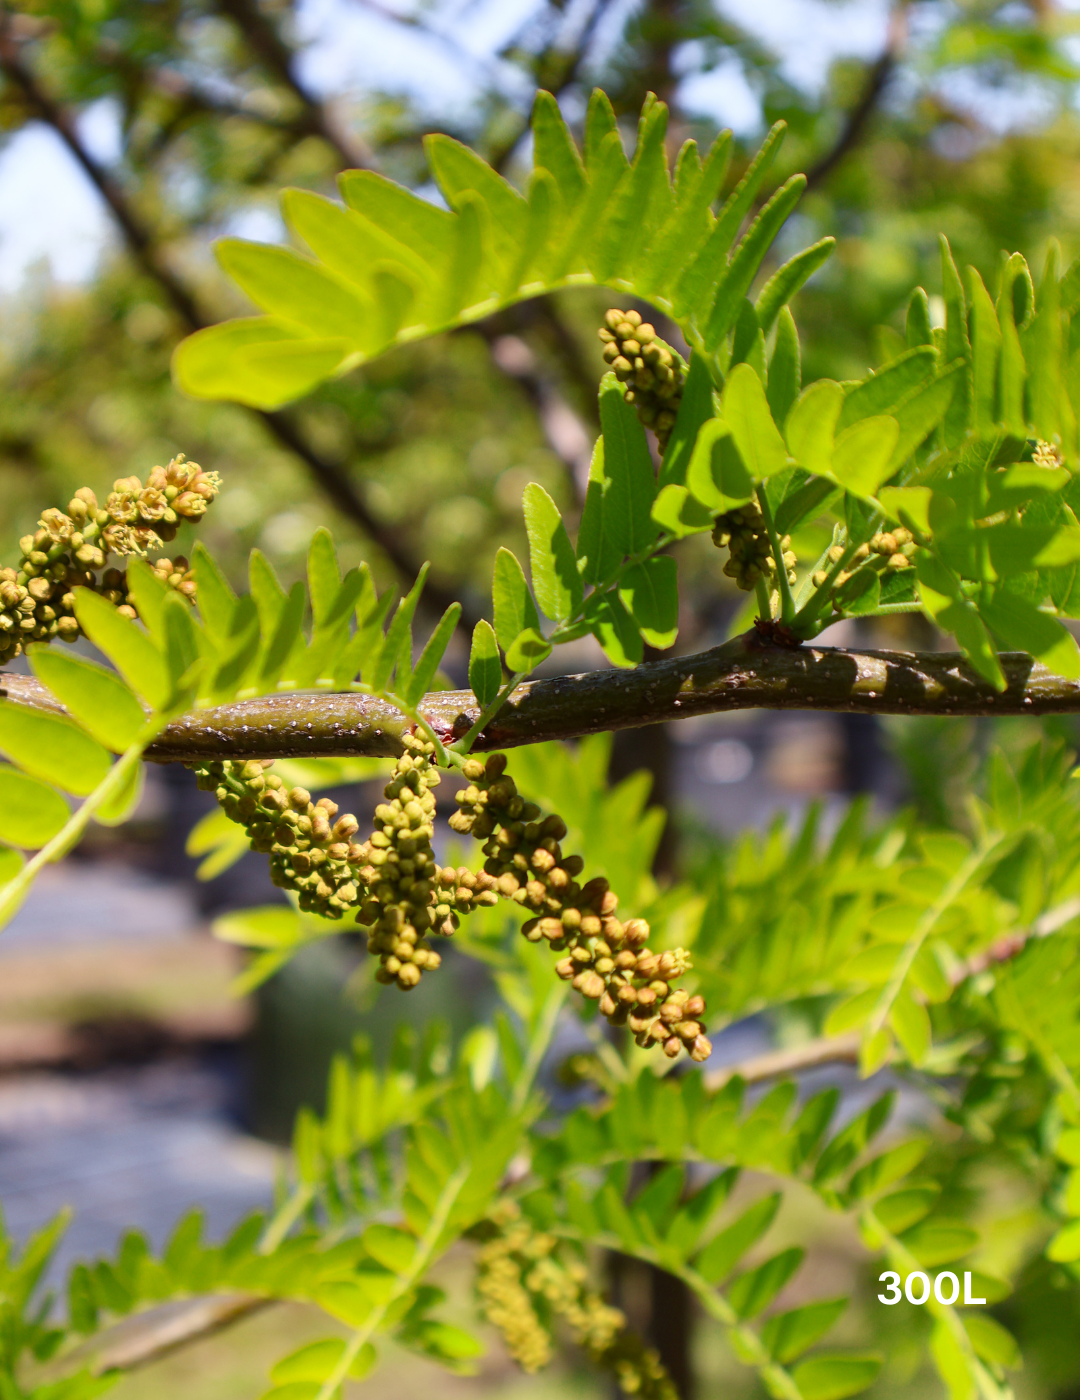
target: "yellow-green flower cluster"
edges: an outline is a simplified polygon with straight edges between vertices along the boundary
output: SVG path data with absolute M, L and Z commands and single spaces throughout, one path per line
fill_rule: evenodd
M 212 791 L 228 817 L 245 828 L 253 849 L 270 855 L 270 875 L 276 886 L 298 892 L 300 908 L 328 918 L 339 918 L 357 902 L 358 891 L 353 864 L 360 848 L 351 846 L 351 838 L 359 827 L 355 817 L 347 814 L 337 819 L 338 805 L 326 797 L 312 803 L 310 792 L 300 787 L 287 788 L 281 778 L 268 770 L 268 761 L 207 762 L 196 769 L 199 788 Z
M 526 1372 L 536 1372 L 550 1361 L 553 1349 L 549 1322 L 560 1317 L 595 1364 L 615 1375 L 622 1393 L 644 1400 L 677 1400 L 675 1389 L 658 1356 L 628 1329 L 626 1316 L 589 1287 L 587 1269 L 578 1261 L 563 1261 L 556 1236 L 536 1230 L 523 1216 L 515 1201 L 500 1201 L 476 1233 L 487 1239 L 478 1252 L 476 1286 L 483 1314 L 500 1331 L 512 1356 Z
M 155 466 L 144 485 L 137 476 L 118 480 L 102 508 L 91 488 L 79 489 L 64 512 L 53 507 L 43 512 L 36 530 L 20 540 L 21 559 L 17 566 L 0 569 L 0 665 L 14 658 L 28 641 L 75 640 L 81 631 L 74 613 L 75 589 L 81 587 L 97 591 L 127 616 L 136 616 L 123 570 L 105 567 L 108 555 L 143 554 L 173 538 L 182 519 L 198 520 L 219 490 L 219 478 L 180 456 L 164 468 Z M 191 599 L 197 590 L 185 558 L 159 559 L 153 567 L 163 581 Z
M 616 916 L 618 898 L 602 876 L 578 885 L 584 863 L 579 856 L 564 856 L 559 844 L 567 830 L 565 822 L 555 814 L 541 821 L 538 807 L 522 799 L 506 769 L 505 755 L 493 754 L 485 762 L 469 758 L 462 769 L 470 784 L 456 795 L 460 810 L 449 819 L 452 828 L 484 841 L 485 871 L 499 893 L 534 913 L 521 930 L 531 942 L 547 941 L 554 950 L 568 953 L 556 966 L 557 974 L 598 1005 L 611 1024 L 628 1026 L 641 1046 L 659 1042 L 667 1056 L 676 1057 L 684 1048 L 696 1062 L 707 1059 L 712 1048 L 699 1019 L 706 1009 L 703 999 L 674 989 L 670 982 L 690 969 L 690 958 L 682 948 L 657 954 L 645 947 L 651 930 L 645 920 L 633 918 L 623 923 Z
M 642 321 L 641 313 L 614 308 L 607 312 L 598 336 L 604 344 L 603 356 L 621 382 L 627 384 L 626 401 L 635 405 L 641 423 L 655 432 L 661 453 L 665 450 L 675 423 L 683 390 L 683 372 L 679 358 L 669 346 L 657 337 L 654 327 Z
M 833 609 L 838 612 L 844 611 L 845 597 L 856 596 L 862 592 L 859 582 L 873 572 L 882 577 L 913 567 L 913 557 L 917 547 L 911 532 L 905 528 L 897 526 L 877 533 L 854 551 L 847 567 L 838 573 L 830 586 Z M 833 567 L 843 559 L 845 551 L 842 545 L 837 544 L 830 548 L 828 557 Z M 813 581 L 818 588 L 828 581 L 830 569 L 822 568 L 814 572 Z
M 728 547 L 729 557 L 722 571 L 734 580 L 740 589 L 750 592 L 762 578 L 771 588 L 776 585 L 777 567 L 762 513 L 755 501 L 716 517 L 712 535 L 713 542 L 719 547 Z M 791 551 L 791 537 L 785 536 L 779 541 L 788 583 L 795 583 L 796 555 Z
M 431 931 L 448 937 L 458 928 L 457 909 L 476 901 L 496 903 L 497 896 L 469 889 L 468 900 L 455 898 L 459 873 L 439 871 L 432 847 L 435 800 L 432 790 L 441 780 L 432 760 L 435 750 L 430 742 L 406 735 L 404 754 L 398 759 L 392 779 L 383 790 L 386 801 L 375 809 L 376 830 L 368 841 L 353 851 L 358 877 L 367 891 L 357 920 L 368 928 L 368 951 L 381 959 L 376 979 L 407 990 L 417 985 L 424 970 L 438 968 L 441 959 L 424 936 Z

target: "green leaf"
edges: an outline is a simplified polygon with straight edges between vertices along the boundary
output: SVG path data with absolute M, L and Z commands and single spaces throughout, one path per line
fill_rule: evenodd
M 199 611 L 206 633 L 215 644 L 222 640 L 227 634 L 229 621 L 236 603 L 236 595 L 222 571 L 200 540 L 195 546 L 192 557 L 192 570 L 196 584 Z M 254 558 L 257 554 L 265 571 L 269 571 L 269 566 L 259 551 L 253 551 L 252 570 L 256 569 Z
M 6 765 L 0 765 L 0 841 L 19 848 L 34 849 L 42 847 L 62 829 L 71 814 L 68 805 L 57 791 L 38 779 Z
M 269 949 L 289 948 L 308 937 L 302 917 L 287 905 L 271 905 L 252 908 L 221 916 L 213 921 L 212 928 L 215 937 L 223 941 L 246 947 Z
M 96 739 L 114 752 L 123 752 L 133 741 L 146 722 L 146 715 L 134 694 L 116 674 L 89 660 L 60 652 L 56 647 L 36 642 L 27 648 L 28 659 L 34 674 L 90 733 Z
M 415 706 L 429 690 L 440 662 L 453 635 L 462 611 L 460 603 L 453 603 L 447 608 L 426 644 L 413 672 L 403 696 L 407 703 Z
M 1007 647 L 1028 651 L 1052 671 L 1070 679 L 1080 678 L 1080 651 L 1071 633 L 1056 619 L 1043 612 L 1019 595 L 998 587 L 990 602 L 981 602 L 979 611 L 982 618 Z
M 331 1375 L 343 1357 L 347 1341 L 342 1338 L 331 1338 L 304 1345 L 280 1360 L 271 1368 L 270 1377 L 277 1387 L 300 1382 L 320 1383 Z M 375 1348 L 367 1342 L 350 1367 L 348 1374 L 352 1379 L 363 1379 L 374 1367 L 376 1356 Z
M 616 377 L 610 372 L 604 376 L 600 386 L 599 405 L 604 446 L 603 467 L 608 484 L 603 493 L 604 546 L 617 553 L 618 557 L 635 553 L 649 545 L 656 533 L 650 514 L 656 491 L 656 480 L 644 430 L 632 406 L 625 402 L 623 390 Z
M 523 494 L 523 514 L 530 547 L 531 574 L 537 602 L 545 615 L 557 622 L 565 621 L 580 607 L 582 600 L 582 583 L 571 544 L 558 510 L 548 493 L 538 483 L 530 483 Z
M 762 481 L 784 469 L 788 463 L 787 448 L 772 417 L 761 380 L 749 365 L 743 364 L 736 367 L 728 378 L 722 399 L 722 411 L 744 464 L 755 481 Z
M 110 769 L 110 757 L 107 750 L 71 721 L 59 716 L 0 698 L 0 752 L 31 774 L 78 796 L 88 795 L 104 778 Z
M 886 1230 L 897 1235 L 924 1218 L 933 1208 L 940 1194 L 940 1188 L 936 1183 L 904 1189 L 881 1199 L 874 1205 L 874 1213 Z
M 916 556 L 919 600 L 925 613 L 942 630 L 953 634 L 975 669 L 1000 692 L 1007 686 L 995 650 L 985 627 L 973 606 L 961 595 L 956 581 L 941 562 L 923 552 Z
M 739 1276 L 727 1289 L 727 1297 L 738 1316 L 745 1320 L 755 1317 L 766 1308 L 785 1286 L 799 1268 L 805 1255 L 804 1249 L 794 1247 L 778 1253 L 756 1268 Z
M 822 1353 L 798 1364 L 791 1373 L 802 1400 L 842 1400 L 863 1390 L 872 1383 L 881 1367 L 882 1361 L 876 1353 Z
M 971 305 L 972 375 L 973 397 L 973 426 L 979 436 L 989 436 L 994 432 L 998 419 L 998 381 L 1001 344 L 1001 331 L 993 303 L 977 270 L 972 267 L 967 267 Z
M 950 1263 L 969 1253 L 978 1244 L 979 1236 L 977 1231 L 961 1222 L 926 1220 L 906 1230 L 900 1238 L 904 1245 L 924 1268 Z
M 866 498 L 872 498 L 877 490 L 895 469 L 892 464 L 893 455 L 900 435 L 900 428 L 896 418 L 880 415 L 864 419 L 839 434 L 834 443 L 830 476 L 854 494 Z
M 976 1313 L 965 1310 L 961 1318 L 976 1354 L 984 1360 L 1008 1368 L 1018 1368 L 1022 1363 L 1020 1350 L 1013 1336 L 994 1318 L 981 1313 Z
M 325 528 L 321 527 L 315 531 L 309 547 L 307 563 L 308 585 L 314 623 L 318 626 L 325 621 L 336 598 L 341 584 L 341 577 L 335 550 L 331 536 Z
M 705 351 L 712 352 L 735 323 L 740 305 L 747 293 L 764 257 L 800 198 L 806 186 L 806 176 L 794 175 L 769 200 L 751 225 L 722 276 L 703 336 Z
M 514 673 L 530 672 L 551 654 L 552 646 L 536 628 L 529 627 L 522 630 L 505 650 L 506 663 L 509 670 Z
M 642 636 L 617 595 L 597 591 L 586 601 L 585 616 L 591 630 L 610 661 L 616 666 L 630 668 L 640 664 L 643 658 Z
M 658 482 L 661 491 L 669 484 L 684 485 L 688 464 L 700 429 L 714 414 L 712 380 L 705 357 L 696 352 L 692 354 L 675 423 L 662 462 Z
M 908 350 L 865 380 L 859 383 L 846 394 L 837 428 L 839 432 L 861 419 L 875 415 L 891 413 L 909 395 L 932 379 L 937 365 L 937 351 L 931 346 L 920 346 Z
M 925 289 L 918 287 L 913 292 L 909 300 L 906 317 L 905 339 L 909 347 L 924 345 L 933 346 L 934 339 L 930 316 L 929 299 Z
M 873 1159 L 853 1175 L 848 1188 L 848 1197 L 853 1200 L 864 1199 L 875 1195 L 911 1172 L 923 1160 L 929 1144 L 918 1138 L 897 1146 Z
M 539 634 L 540 623 L 539 616 L 520 563 L 509 549 L 501 546 L 496 554 L 493 578 L 493 598 L 494 630 L 500 646 L 507 652 L 524 631 L 531 630 Z
M 1022 438 L 1026 436 L 1026 419 L 1024 409 L 1024 392 L 1027 373 L 1019 337 L 1016 314 L 1017 288 L 1022 293 L 1030 289 L 1031 281 L 1025 258 L 1015 252 L 1007 261 L 1003 271 L 997 309 L 1001 338 L 1001 351 L 999 365 L 999 406 L 1000 420 L 1011 434 Z
M 960 359 L 970 366 L 971 354 L 968 336 L 967 306 L 962 282 L 956 268 L 948 242 L 944 235 L 939 235 L 942 265 L 943 290 L 946 314 L 944 345 L 944 359 L 949 364 Z M 947 446 L 957 446 L 962 442 L 968 427 L 971 386 L 970 370 L 966 370 L 958 379 L 956 390 L 946 412 L 943 424 L 944 440 Z
M 173 377 L 178 387 L 192 397 L 236 402 L 270 411 L 301 397 L 348 365 L 352 346 L 347 339 L 328 337 L 311 338 L 298 326 L 276 317 L 254 317 L 230 321 L 194 332 L 178 344 L 172 358 Z
M 131 687 L 156 709 L 161 710 L 171 697 L 172 689 L 164 659 L 145 632 L 102 597 L 88 589 L 78 588 L 75 592 L 75 614 L 84 632 L 117 668 Z
M 722 419 L 711 419 L 702 428 L 698 435 L 687 472 L 687 486 L 695 498 L 713 514 L 729 511 L 753 499 L 755 483 L 739 451 L 730 425 Z
M 572 207 L 585 195 L 586 177 L 581 157 L 560 112 L 556 98 L 549 92 L 542 90 L 537 92 L 532 113 L 532 127 L 534 142 L 534 165 L 551 172 L 567 206 Z
M 876 1100 L 832 1138 L 819 1156 L 813 1176 L 814 1184 L 818 1186 L 828 1183 L 848 1168 L 883 1127 L 889 1116 L 895 1096 L 891 1091 Z
M 767 398 L 775 423 L 785 427 L 788 415 L 800 392 L 801 386 L 801 356 L 798 333 L 792 314 L 786 306 L 779 313 L 774 346 L 768 369 Z
M 826 237 L 796 255 L 780 267 L 764 286 L 755 303 L 758 322 L 763 333 L 768 335 L 780 312 L 810 277 L 824 264 L 835 249 L 836 241 L 834 237 Z
M 677 319 L 693 308 L 705 305 L 724 269 L 732 242 L 750 209 L 779 149 L 786 131 L 786 122 L 779 122 L 774 125 L 740 181 L 724 203 L 711 234 L 700 251 L 682 273 L 673 293 L 673 312 Z
M 843 388 L 838 382 L 826 379 L 816 381 L 803 392 L 790 410 L 785 426 L 787 446 L 795 460 L 806 470 L 818 475 L 828 474 L 831 468 L 835 429 L 845 402 Z
M 895 409 L 891 416 L 899 423 L 900 431 L 893 454 L 891 468 L 893 472 L 905 463 L 941 421 L 949 407 L 966 371 L 965 363 L 959 362 L 948 368 L 935 380 L 909 397 Z
M 652 508 L 652 519 L 664 530 L 679 539 L 711 528 L 713 523 L 713 513 L 691 496 L 687 488 L 679 485 L 669 484 L 661 489 Z
M 502 669 L 496 637 L 491 625 L 482 619 L 474 626 L 469 663 L 469 683 L 482 709 L 494 701 L 502 684 Z
M 318 265 L 285 248 L 237 239 L 222 239 L 214 249 L 218 263 L 263 311 L 301 327 L 312 335 L 343 340 L 356 350 L 369 350 L 375 346 L 371 331 L 371 301 L 354 285 L 350 285 Z
M 93 815 L 93 820 L 99 825 L 107 827 L 122 825 L 132 815 L 144 792 L 146 768 L 144 764 L 137 764 L 130 770 L 126 779 L 122 784 L 111 796 L 98 806 Z
M 769 1229 L 779 1208 L 782 1198 L 781 1193 L 774 1193 L 759 1200 L 710 1242 L 695 1261 L 694 1268 L 710 1283 L 717 1284 L 727 1278 L 742 1257 Z
M 25 859 L 21 852 L 8 847 L 0 847 L 0 890 L 16 878 L 25 865 Z
M 405 598 L 398 604 L 377 658 L 373 663 L 369 680 L 365 670 L 365 680 L 377 693 L 386 689 L 393 676 L 398 687 L 407 687 L 411 671 L 411 632 L 412 622 L 430 566 L 426 562 L 422 567 L 413 586 Z
M 901 988 L 893 1004 L 889 1017 L 889 1023 L 912 1065 L 919 1067 L 925 1060 L 932 1046 L 932 1030 L 929 1014 L 925 1006 L 916 1000 L 906 988 Z
M 773 1316 L 766 1321 L 762 1329 L 762 1341 L 772 1357 L 784 1365 L 793 1361 L 829 1330 L 847 1307 L 849 1301 L 845 1296 L 813 1303 L 791 1311 Z
M 618 593 L 620 600 L 637 625 L 645 642 L 659 649 L 664 649 L 673 645 L 678 633 L 678 612 L 679 602 L 676 561 L 668 555 L 655 555 L 642 563 L 631 567 L 623 574 Z

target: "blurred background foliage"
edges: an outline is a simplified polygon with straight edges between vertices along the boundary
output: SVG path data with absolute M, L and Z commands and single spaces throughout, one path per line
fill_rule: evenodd
M 169 356 L 184 333 L 247 309 L 213 263 L 212 242 L 224 233 L 280 241 L 277 192 L 290 183 L 333 195 L 337 171 L 367 165 L 430 195 L 422 138 L 442 130 L 473 146 L 515 181 L 527 166 L 526 123 L 536 87 L 555 91 L 569 120 L 580 121 L 592 86 L 607 90 L 633 142 L 633 122 L 647 90 L 671 104 L 671 152 L 689 135 L 705 145 L 727 123 L 737 130 L 731 183 L 773 120 L 790 126 L 768 193 L 797 169 L 808 172 L 811 189 L 774 250 L 782 258 L 827 233 L 838 236 L 837 252 L 796 301 L 808 375 L 857 376 L 893 354 L 912 284 L 940 293 L 938 232 L 947 233 L 959 265 L 975 263 L 991 285 L 1003 251 L 1021 250 L 1039 269 L 1049 237 L 1059 238 L 1067 262 L 1080 252 L 1080 8 L 1044 0 L 378 0 L 21 0 L 0 4 L 0 178 L 19 145 L 48 133 L 51 165 L 102 210 L 103 249 L 88 275 L 55 278 L 46 262 L 5 281 L 0 359 L 0 549 L 6 558 L 46 504 L 61 503 L 81 484 L 100 489 L 182 451 L 225 477 L 223 495 L 200 533 L 238 579 L 251 546 L 263 547 L 286 576 L 298 576 L 313 528 L 327 523 L 348 566 L 367 558 L 382 584 L 401 581 L 432 559 L 431 605 L 455 596 L 479 610 L 499 544 L 525 552 L 519 504 L 525 483 L 539 480 L 573 516 L 594 439 L 603 294 L 578 292 L 527 305 L 464 332 L 393 353 L 278 415 L 190 401 L 171 386 Z M 886 737 L 903 760 L 905 791 L 931 824 L 955 822 L 991 738 L 988 725 L 929 720 L 890 723 Z M 1009 1307 L 1029 1362 L 1030 1394 L 1064 1400 L 1080 1395 L 1075 1296 L 1055 1290 L 1036 1267 Z M 689 650 L 719 639 L 745 600 L 720 572 L 721 558 L 701 536 L 679 547 L 685 612 L 678 647 Z M 869 772 L 879 740 L 855 719 L 845 727 L 837 787 L 895 799 Z M 915 1339 L 906 1375 L 897 1330 L 923 1321 L 877 1310 L 859 1325 L 887 1327 L 897 1367 L 881 1385 L 892 1400 L 927 1393 Z M 644 731 L 615 762 L 616 773 L 648 762 L 663 801 L 679 786 L 663 731 Z M 277 1089 L 296 999 L 262 1007 L 260 1026 L 277 1047 L 265 1060 Z M 739 1394 L 736 1374 L 711 1368 L 708 1336 L 699 1339 L 701 1381 Z M 695 834 L 682 851 L 686 873 L 714 859 L 715 836 Z M 528 1396 L 579 1394 L 576 1380 L 558 1381 L 521 1385 Z M 1014 748 L 1031 741 L 1031 723 L 1018 720 L 993 736 Z M 321 1077 L 321 1064 L 295 1093 L 302 1098 Z M 192 1393 L 180 1362 L 175 1394 Z

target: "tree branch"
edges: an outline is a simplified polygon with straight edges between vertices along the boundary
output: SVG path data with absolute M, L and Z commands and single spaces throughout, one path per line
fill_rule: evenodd
M 830 648 L 761 646 L 748 634 L 705 653 L 642 664 L 631 671 L 605 670 L 521 684 L 475 746 L 484 751 L 660 723 L 705 714 L 757 708 L 955 716 L 1077 713 L 1080 709 L 1080 682 L 1059 677 L 1021 652 L 1000 655 L 1008 686 L 997 693 L 956 653 L 861 652 Z M 173 722 L 146 752 L 153 761 L 194 763 L 212 759 L 370 755 L 395 756 L 412 723 L 390 704 L 357 694 L 308 693 L 271 696 L 189 714 Z M 428 694 L 418 708 L 447 743 L 466 732 L 481 710 L 471 691 L 441 691 Z M 62 708 L 35 679 L 0 672 L 3 693 L 15 701 L 55 711 Z
M 886 44 L 881 54 L 869 71 L 866 84 L 857 104 L 849 113 L 839 137 L 834 145 L 807 173 L 807 188 L 812 189 L 824 182 L 834 169 L 860 141 L 867 123 L 874 112 L 898 64 L 907 40 L 907 0 L 901 0 L 889 17 Z
M 50 1370 L 69 1374 L 73 1363 L 85 1364 L 96 1376 L 112 1371 L 127 1371 L 150 1363 L 178 1348 L 206 1337 L 278 1301 L 249 1294 L 231 1293 L 198 1296 L 168 1302 L 125 1319 L 60 1358 Z
M 705 1084 L 708 1091 L 713 1094 L 736 1076 L 749 1084 L 835 1063 L 858 1064 L 861 1037 L 856 1031 L 839 1037 L 823 1037 L 793 1048 L 768 1052 L 721 1068 L 705 1075 Z

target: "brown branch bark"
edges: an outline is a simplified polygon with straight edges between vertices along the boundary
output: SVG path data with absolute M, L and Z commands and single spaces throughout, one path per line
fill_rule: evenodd
M 853 1032 L 841 1036 L 820 1038 L 790 1049 L 768 1052 L 736 1063 L 706 1074 L 705 1083 L 708 1092 L 716 1092 L 738 1075 L 747 1085 L 835 1063 L 858 1064 L 861 1038 L 858 1033 Z
M 73 1364 L 85 1365 L 96 1376 L 112 1371 L 128 1371 L 148 1364 L 176 1349 L 206 1337 L 278 1301 L 249 1294 L 231 1293 L 203 1295 L 169 1302 L 127 1318 L 62 1357 L 50 1370 L 69 1374 Z
M 1080 681 L 1058 677 L 1024 653 L 1004 653 L 1000 658 L 1008 685 L 997 693 L 956 653 L 861 652 L 830 648 L 762 646 L 749 634 L 702 654 L 646 663 L 631 671 L 605 670 L 521 684 L 475 745 L 481 751 L 632 728 L 705 714 L 759 708 L 916 715 L 1030 715 L 1080 712 Z M 274 695 L 189 714 L 173 722 L 146 753 L 152 761 L 194 763 L 212 759 L 369 755 L 391 757 L 401 751 L 401 738 L 413 728 L 408 718 L 389 704 L 354 693 Z M 480 714 L 471 691 L 442 691 L 426 695 L 419 708 L 446 742 L 463 733 Z M 3 694 L 21 703 L 58 711 L 60 706 L 39 683 L 28 677 L 0 672 Z
M 886 45 L 881 54 L 869 71 L 866 84 L 858 102 L 848 115 L 841 133 L 833 146 L 807 173 L 807 188 L 812 189 L 824 182 L 831 173 L 858 144 L 892 77 L 906 44 L 908 28 L 906 0 L 901 0 L 890 16 Z

